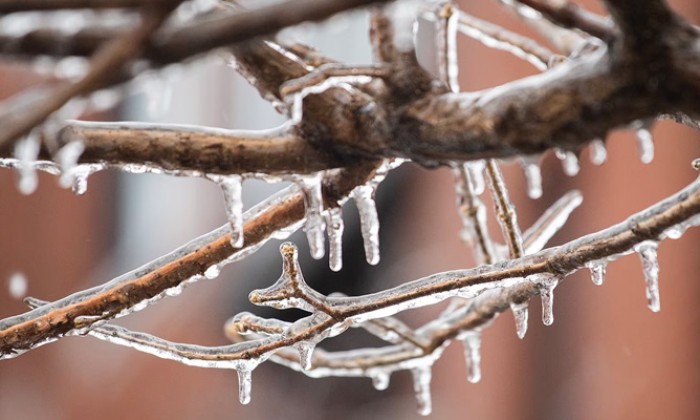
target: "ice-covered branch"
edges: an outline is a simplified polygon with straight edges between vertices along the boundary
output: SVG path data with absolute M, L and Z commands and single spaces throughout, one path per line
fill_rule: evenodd
M 250 210 L 244 218 L 244 247 L 236 249 L 232 246 L 230 229 L 227 225 L 199 238 L 168 254 L 142 267 L 95 288 L 80 292 L 24 314 L 0 321 L 0 358 L 9 358 L 35 347 L 55 340 L 79 328 L 89 328 L 92 324 L 133 312 L 168 294 L 178 294 L 184 284 L 208 276 L 216 276 L 221 266 L 245 256 L 257 249 L 278 232 L 289 234 L 288 230 L 298 228 L 305 215 L 303 193 L 291 187 Z M 366 163 L 342 170 L 327 178 L 323 186 L 324 198 L 330 206 L 347 196 L 352 189 L 370 179 L 373 175 L 378 163 Z
M 612 36 L 613 26 L 609 21 L 602 17 L 587 11 L 574 3 L 567 0 L 562 1 L 542 0 L 501 0 L 508 4 L 520 4 L 530 8 L 535 11 L 540 13 L 546 18 L 556 24 L 565 28 L 570 28 L 579 29 L 602 40 L 607 40 Z
M 230 130 L 197 126 L 161 125 L 138 123 L 94 123 L 78 121 L 71 121 L 57 134 L 60 147 L 72 141 L 81 141 L 84 147 L 78 163 L 104 163 L 112 165 L 150 165 L 167 170 L 199 171 L 205 173 L 227 174 L 260 173 L 270 174 L 291 173 L 308 173 L 347 165 L 340 157 L 314 147 L 300 137 L 288 126 L 265 131 Z

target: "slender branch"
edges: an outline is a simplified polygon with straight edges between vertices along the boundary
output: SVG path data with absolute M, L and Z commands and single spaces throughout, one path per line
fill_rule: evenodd
M 461 270 L 433 275 L 379 293 L 355 297 L 328 297 L 323 300 L 333 308 L 332 317 L 312 315 L 297 322 L 304 328 L 287 328 L 286 334 L 278 335 L 266 328 L 261 330 L 274 333 L 269 337 L 223 347 L 194 346 L 172 343 L 153 337 L 111 326 L 89 332 L 99 338 L 136 348 L 163 358 L 178 360 L 189 365 L 208 367 L 236 367 L 232 360 L 264 360 L 274 352 L 273 360 L 286 365 L 297 360 L 285 349 L 300 342 L 326 336 L 331 329 L 340 325 L 359 324 L 409 309 L 430 305 L 457 294 L 477 295 L 471 305 L 464 306 L 453 312 L 443 314 L 440 320 L 428 324 L 415 332 L 419 341 L 429 343 L 418 347 L 405 344 L 374 349 L 363 349 L 337 353 L 317 352 L 314 358 L 313 368 L 304 370 L 309 376 L 368 376 L 371 368 L 386 368 L 390 371 L 409 368 L 405 361 L 429 356 L 437 358 L 448 341 L 464 331 L 477 329 L 490 322 L 500 313 L 508 309 L 513 302 L 522 302 L 542 292 L 539 283 L 524 278 L 546 273 L 564 277 L 584 267 L 587 262 L 608 258 L 612 259 L 629 252 L 642 242 L 662 240 L 669 229 L 683 229 L 700 224 L 700 178 L 684 190 L 612 227 L 583 237 L 561 246 L 507 262 L 469 270 Z M 102 332 L 109 332 L 112 336 L 122 338 L 121 342 L 112 340 Z M 484 291 L 505 287 L 501 293 L 484 293 Z M 280 326 L 272 325 L 273 330 Z
M 556 24 L 565 28 L 573 28 L 581 30 L 593 36 L 603 40 L 607 40 L 611 38 L 613 33 L 613 25 L 606 19 L 593 13 L 587 11 L 574 3 L 569 1 L 537 0 L 515 0 L 516 2 L 531 8 L 539 12 L 546 18 Z M 639 7 L 645 7 L 637 5 Z
M 215 48 L 223 47 L 246 40 L 265 35 L 271 34 L 283 28 L 308 21 L 318 21 L 343 11 L 382 2 L 388 0 L 293 0 L 240 12 L 233 15 L 218 17 L 192 23 L 180 28 L 160 34 L 147 56 L 162 64 L 180 61 Z
M 517 220 L 517 215 L 508 194 L 502 174 L 495 160 L 491 159 L 486 161 L 486 169 L 488 176 L 489 183 L 493 197 L 499 224 L 509 249 L 511 259 L 521 258 L 524 254 L 522 235 Z
M 143 267 L 98 287 L 65 298 L 27 313 L 0 321 L 0 356 L 4 358 L 13 357 L 27 350 L 54 340 L 78 328 L 88 328 L 91 324 L 127 314 L 132 307 L 141 302 L 160 299 L 168 289 L 176 288 L 203 275 L 210 266 L 229 262 L 259 247 L 276 231 L 295 226 L 304 218 L 304 198 L 301 192 L 287 190 L 248 212 L 244 228 L 244 248 L 234 249 L 231 244 L 228 224 Z M 348 194 L 354 187 L 367 181 L 373 175 L 376 163 L 365 163 L 339 171 L 324 184 L 324 197 L 328 205 L 337 205 L 337 201 Z
M 461 32 L 483 43 L 488 47 L 500 49 L 508 52 L 531 63 L 540 70 L 546 70 L 550 61 L 555 55 L 553 52 L 531 39 L 505 29 L 501 27 L 474 17 L 463 12 L 460 12 L 459 21 L 459 28 Z

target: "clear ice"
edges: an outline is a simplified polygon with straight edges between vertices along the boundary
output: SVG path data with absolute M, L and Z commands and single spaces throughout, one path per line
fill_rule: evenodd
M 532 199 L 537 199 L 541 197 L 543 192 L 542 187 L 542 179 L 539 161 L 539 156 L 535 157 L 521 158 L 521 163 L 526 180 L 528 197 Z
M 420 366 L 410 370 L 413 377 L 414 391 L 416 396 L 418 407 L 418 412 L 420 415 L 427 416 L 432 412 L 432 400 L 430 386 L 432 374 L 432 366 Z
M 374 265 L 378 264 L 380 260 L 379 241 L 379 221 L 374 197 L 375 189 L 373 185 L 362 185 L 357 187 L 352 191 L 351 195 L 355 201 L 359 214 L 366 259 L 369 264 Z
M 319 259 L 323 257 L 325 253 L 325 246 L 324 233 L 326 226 L 323 215 L 322 176 L 321 172 L 313 175 L 299 178 L 299 184 L 302 189 L 304 195 L 306 210 L 306 219 L 304 227 L 309 245 L 311 256 L 315 259 Z
M 329 243 L 329 266 L 332 271 L 340 271 L 342 268 L 342 242 L 344 227 L 342 215 L 342 208 L 338 207 L 332 207 L 327 210 L 326 217 L 326 224 Z
M 657 251 L 658 243 L 651 241 L 645 241 L 635 247 L 635 251 L 638 253 L 641 260 L 643 272 L 645 278 L 646 290 L 646 296 L 649 308 L 654 312 L 660 311 L 660 300 L 658 278 L 659 268 L 657 256 Z
M 530 302 L 526 301 L 522 303 L 511 303 L 510 307 L 513 314 L 514 319 L 516 327 L 516 331 L 518 338 L 523 339 L 526 334 L 528 326 L 528 309 L 529 303 Z
M 481 377 L 481 356 L 480 352 L 481 342 L 481 333 L 479 332 L 470 331 L 464 334 L 461 338 L 463 345 L 467 371 L 467 380 L 472 383 L 476 383 L 480 381 Z

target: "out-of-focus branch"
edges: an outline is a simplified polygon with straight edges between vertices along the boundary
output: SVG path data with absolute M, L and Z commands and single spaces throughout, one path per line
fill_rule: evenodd
M 181 0 L 0 0 L 0 13 L 8 13 L 24 11 L 42 11 L 68 9 L 95 9 L 118 8 L 138 8 L 146 6 L 159 6 L 163 5 L 170 6 L 175 6 L 181 2 Z
M 27 133 L 74 97 L 86 93 L 99 87 L 107 79 L 111 76 L 115 69 L 119 69 L 132 57 L 140 52 L 143 44 L 162 23 L 176 4 L 169 7 L 148 9 L 143 10 L 143 22 L 138 28 L 125 34 L 101 47 L 90 60 L 90 69 L 87 74 L 75 82 L 64 82 L 55 87 L 48 97 L 36 97 L 31 100 L 23 101 L 21 106 L 13 107 L 0 117 L 0 124 L 4 127 L 0 134 L 0 152 L 10 150 L 13 141 Z
M 567 0 L 563 1 L 543 0 L 515 0 L 515 2 L 531 8 L 539 12 L 546 18 L 556 24 L 563 27 L 581 30 L 591 35 L 603 40 L 607 40 L 611 38 L 614 27 L 609 21 L 602 17 L 587 11 L 576 4 Z

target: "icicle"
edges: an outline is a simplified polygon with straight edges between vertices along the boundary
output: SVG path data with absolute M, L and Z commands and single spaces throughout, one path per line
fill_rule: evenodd
M 464 164 L 469 173 L 469 178 L 471 181 L 473 190 L 476 195 L 481 195 L 485 190 L 485 180 L 484 176 L 485 162 L 484 160 L 480 160 L 476 161 L 471 161 Z
M 422 366 L 412 369 L 411 372 L 413 377 L 414 389 L 418 405 L 418 412 L 420 415 L 427 416 L 432 412 L 432 402 L 430 389 L 431 375 L 432 377 L 431 366 Z
M 251 399 L 252 379 L 252 369 L 246 366 L 241 366 L 236 369 L 238 375 L 239 387 L 239 397 L 240 403 L 245 405 L 249 403 Z
M 570 176 L 574 176 L 578 174 L 580 170 L 579 162 L 576 154 L 570 151 L 566 151 L 561 149 L 555 149 L 555 153 L 556 157 L 562 161 L 563 168 L 566 175 Z
M 657 257 L 657 251 L 658 243 L 651 241 L 645 241 L 635 247 L 635 251 L 639 253 L 646 284 L 646 295 L 649 308 L 654 312 L 658 312 L 660 309 L 660 301 L 658 279 L 658 275 L 659 269 Z
M 312 369 L 313 353 L 315 349 L 315 343 L 308 341 L 299 341 L 295 346 L 295 347 L 299 353 L 300 364 L 303 370 L 307 371 Z
M 40 149 L 40 139 L 35 130 L 33 130 L 25 137 L 18 141 L 15 145 L 14 156 L 19 162 L 17 169 L 18 174 L 17 187 L 21 194 L 26 195 L 32 194 L 36 189 L 38 185 L 38 176 L 33 162 L 36 160 Z
M 529 303 L 530 302 L 526 301 L 522 303 L 511 303 L 510 307 L 514 317 L 516 327 L 516 331 L 518 338 L 523 339 L 526 334 L 528 326 L 528 317 L 529 313 L 528 308 Z
M 536 282 L 540 287 L 542 306 L 542 316 L 543 324 L 547 326 L 551 325 L 554 321 L 553 307 L 554 299 L 554 290 L 560 280 L 553 275 L 543 274 L 539 275 L 531 276 L 532 281 Z
M 372 383 L 375 389 L 379 391 L 382 391 L 387 389 L 390 383 L 390 373 L 383 371 L 378 371 L 371 374 Z
M 479 332 L 470 331 L 462 336 L 460 338 L 463 344 L 467 371 L 467 380 L 472 383 L 476 383 L 480 381 L 481 377 L 481 367 L 480 369 L 481 357 L 480 351 L 481 343 L 481 333 Z
M 651 128 L 651 124 L 639 121 L 632 125 L 635 129 L 635 133 L 637 140 L 640 156 L 640 161 L 645 164 L 648 164 L 652 162 L 654 157 L 654 148 L 653 137 L 650 130 Z
M 539 156 L 535 157 L 525 157 L 521 158 L 521 165 L 524 172 L 527 184 L 527 193 L 529 198 L 534 199 L 539 199 L 542 195 L 542 181 L 541 172 L 539 164 Z
M 593 140 L 590 144 L 590 159 L 593 164 L 598 166 L 603 164 L 607 159 L 607 150 L 605 144 L 603 140 L 599 138 Z
M 339 207 L 332 207 L 327 210 L 326 217 L 326 224 L 329 243 L 329 266 L 332 271 L 340 271 L 342 268 L 342 240 L 344 228 L 342 213 L 342 209 Z
M 319 259 L 323 257 L 325 253 L 324 235 L 325 225 L 324 219 L 322 214 L 323 210 L 322 183 L 321 184 L 322 177 L 321 172 L 311 176 L 307 176 L 299 178 L 299 184 L 304 194 L 306 210 L 306 221 L 304 227 L 309 245 L 311 256 L 315 259 Z
M 373 186 L 369 185 L 362 185 L 357 187 L 352 191 L 351 195 L 355 201 L 359 214 L 366 258 L 367 262 L 372 265 L 376 265 L 380 261 L 379 240 L 379 222 L 374 198 L 375 190 Z
M 243 213 L 242 190 L 242 178 L 238 175 L 229 175 L 225 176 L 212 175 L 208 176 L 220 186 L 223 193 L 226 213 L 231 229 L 231 243 L 234 248 L 241 248 L 244 244 Z
M 61 168 L 62 172 L 59 178 L 59 185 L 64 188 L 72 188 L 76 180 L 76 165 L 84 149 L 84 144 L 80 141 L 71 141 L 63 146 L 57 153 L 55 158 Z
M 605 277 L 606 272 L 607 262 L 603 260 L 599 260 L 595 261 L 592 261 L 586 264 L 587 268 L 590 270 L 591 274 L 592 281 L 595 285 L 599 286 L 604 283 Z

